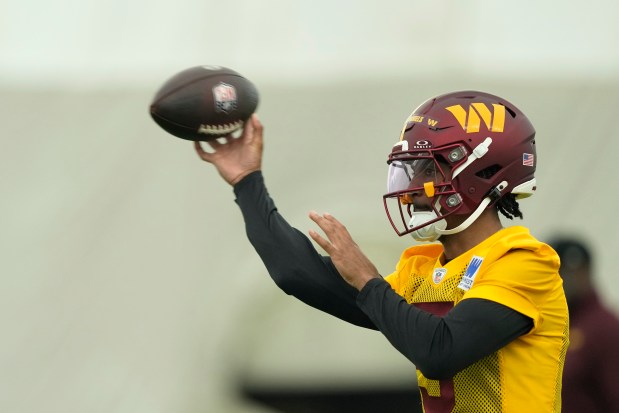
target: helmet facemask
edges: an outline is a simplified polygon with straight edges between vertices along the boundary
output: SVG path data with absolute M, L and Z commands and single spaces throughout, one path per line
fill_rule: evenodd
M 451 179 L 452 170 L 464 161 L 466 151 L 461 145 L 453 145 L 437 151 L 430 149 L 408 151 L 406 141 L 396 143 L 388 161 L 389 166 L 387 187 L 389 192 L 383 196 L 384 206 L 391 224 L 398 235 L 411 234 L 417 241 L 434 241 L 440 236 L 440 232 L 445 229 L 447 224 L 444 218 L 454 213 L 461 207 L 462 199 L 456 190 Z M 453 162 L 446 162 L 448 158 Z

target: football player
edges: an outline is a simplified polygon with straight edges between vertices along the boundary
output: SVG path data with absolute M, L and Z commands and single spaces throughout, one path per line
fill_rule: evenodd
M 359 248 L 343 225 L 333 215 L 310 212 L 309 216 L 322 231 L 310 230 L 309 235 L 328 255 L 318 254 L 308 237 L 288 224 L 278 211 L 265 186 L 261 170 L 263 127 L 255 114 L 247 123 L 241 137 L 210 143 L 213 151 L 205 151 L 197 142 L 195 148 L 202 159 L 213 164 L 225 180 L 232 185 L 246 224 L 247 235 L 279 288 L 310 305 L 356 325 L 379 330 L 415 366 L 425 412 L 561 412 L 561 374 L 568 342 L 568 312 L 559 271 L 559 260 L 554 250 L 533 237 L 523 226 L 503 227 L 499 215 L 522 217 L 518 200 L 532 195 L 536 188 L 534 175 L 537 161 L 534 129 L 527 117 L 509 101 L 485 92 L 467 91 L 444 94 L 425 101 L 406 120 L 399 139 L 388 154 L 387 191 L 383 198 L 388 218 L 398 235 L 410 234 L 423 243 L 404 250 L 394 272 L 383 277 Z

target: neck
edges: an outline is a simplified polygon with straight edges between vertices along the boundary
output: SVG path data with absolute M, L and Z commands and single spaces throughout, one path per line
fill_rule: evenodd
M 449 261 L 462 254 L 484 241 L 486 239 L 502 229 L 502 226 L 498 214 L 494 208 L 489 208 L 482 213 L 477 220 L 466 229 L 459 233 L 443 236 L 439 239 L 443 246 L 445 260 Z M 453 228 L 461 222 L 448 222 L 448 227 Z M 462 222 L 466 217 L 458 219 Z

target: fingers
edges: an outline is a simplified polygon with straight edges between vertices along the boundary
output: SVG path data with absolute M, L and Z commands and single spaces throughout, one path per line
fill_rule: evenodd
M 253 137 L 254 127 L 252 120 L 252 118 L 249 119 L 249 120 L 245 122 L 242 133 L 240 137 L 241 140 L 246 141 L 251 141 Z
M 333 246 L 329 241 L 325 239 L 319 234 L 315 231 L 310 229 L 309 233 L 310 237 L 326 252 L 330 255 L 332 254 L 333 250 Z
M 233 139 L 231 135 L 227 135 L 218 138 L 205 141 L 214 151 L 216 151 L 225 145 L 229 143 L 230 139 Z M 196 151 L 200 158 L 208 162 L 212 163 L 213 159 L 214 153 L 208 152 L 203 149 L 201 141 L 194 141 L 194 147 Z M 223 142 L 218 141 L 221 139 Z
M 321 216 L 316 212 L 314 211 L 310 211 L 309 216 L 309 218 L 317 224 L 320 228 L 324 230 L 323 226 L 325 225 L 325 218 Z
M 216 139 L 212 139 L 205 142 L 212 148 L 212 149 L 216 151 L 218 149 L 223 145 L 225 145 L 227 142 L 227 138 L 218 138 Z M 218 139 L 220 139 L 224 140 L 224 144 L 220 143 Z
M 314 211 L 309 212 L 310 219 L 315 222 L 326 235 L 327 239 L 326 239 L 311 229 L 309 233 L 312 239 L 322 247 L 330 255 L 339 248 L 349 244 L 354 245 L 352 239 L 345 226 L 338 221 L 338 220 L 328 213 L 324 213 L 322 216 Z
M 240 136 L 237 138 L 241 141 L 245 141 L 246 143 L 250 143 L 256 139 L 262 145 L 264 127 L 255 113 L 246 121 Z M 215 151 L 226 145 L 231 143 L 237 139 L 232 133 L 228 135 L 219 137 L 219 138 L 206 141 L 207 144 Z M 196 141 L 194 145 L 197 153 L 204 159 L 205 155 L 208 157 L 209 153 L 203 150 L 200 144 L 200 141 Z
M 263 136 L 264 128 L 257 115 L 255 113 L 250 117 L 250 122 L 254 131 L 254 138 L 261 142 L 262 142 L 263 138 Z
M 329 231 L 337 228 L 346 229 L 335 217 L 328 213 L 324 213 L 322 216 L 315 211 L 311 211 L 309 214 L 310 219 L 311 219 L 324 231 Z
M 310 237 L 321 247 L 322 247 L 324 251 L 331 255 L 333 251 L 333 247 L 331 243 L 315 231 L 310 229 L 309 233 Z M 310 211 L 309 215 L 310 219 L 316 223 L 321 229 L 327 233 L 325 230 L 325 218 L 320 215 L 314 211 Z
M 262 145 L 263 137 L 263 126 L 259 120 L 257 115 L 254 113 L 245 123 L 243 131 L 239 138 L 249 144 L 254 143 L 258 145 Z
M 206 152 L 202 147 L 200 141 L 195 141 L 194 144 L 194 148 L 199 157 L 203 160 L 207 162 L 212 162 L 212 158 L 213 154 Z

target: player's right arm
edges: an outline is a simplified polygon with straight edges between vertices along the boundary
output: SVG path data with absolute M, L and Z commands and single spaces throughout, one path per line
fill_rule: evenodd
M 376 328 L 367 316 L 357 305 L 356 299 L 359 292 L 344 281 L 333 264 L 330 257 L 323 256 L 318 253 L 309 239 L 302 232 L 291 226 L 279 213 L 264 184 L 263 176 L 259 170 L 247 176 L 233 187 L 237 197 L 236 201 L 242 212 L 246 227 L 247 236 L 264 263 L 271 277 L 282 290 L 311 306 L 354 324 L 369 328 Z
M 376 328 L 364 312 L 356 304 L 358 291 L 346 283 L 335 268 L 330 258 L 321 256 L 315 249 L 310 241 L 305 235 L 288 224 L 278 212 L 266 189 L 261 172 L 261 166 L 263 147 L 263 126 L 254 114 L 246 124 L 241 136 L 237 138 L 227 137 L 224 142 L 212 141 L 207 142 L 213 151 L 208 152 L 203 149 L 199 142 L 195 142 L 195 149 L 201 159 L 214 165 L 224 180 L 234 187 L 237 203 L 241 209 L 245 221 L 248 238 L 263 261 L 273 279 L 281 289 L 311 306 L 354 324 L 370 328 Z

